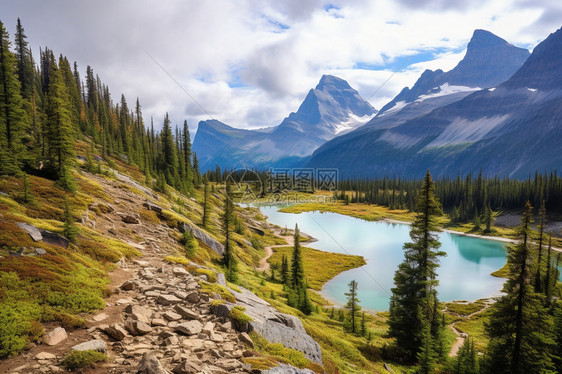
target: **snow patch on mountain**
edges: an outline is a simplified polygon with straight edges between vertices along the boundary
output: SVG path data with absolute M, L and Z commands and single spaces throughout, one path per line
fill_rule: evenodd
M 442 86 L 436 87 L 428 94 L 421 95 L 415 102 L 421 102 L 428 99 L 452 94 L 462 92 L 478 91 L 482 89 L 478 87 L 459 86 L 455 85 L 449 85 L 449 83 L 444 83 Z
M 349 119 L 345 122 L 335 125 L 334 130 L 334 135 L 341 135 L 345 133 L 353 130 L 362 126 L 368 122 L 372 117 L 372 115 L 358 116 L 351 113 Z
M 507 114 L 490 117 L 484 117 L 472 121 L 467 119 L 458 117 L 433 141 L 425 147 L 426 149 L 469 143 L 473 143 L 482 139 L 494 129 L 507 121 L 512 115 Z

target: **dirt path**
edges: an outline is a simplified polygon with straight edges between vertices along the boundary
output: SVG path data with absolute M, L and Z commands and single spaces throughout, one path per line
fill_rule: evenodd
M 451 349 L 448 355 L 450 357 L 456 357 L 460 348 L 461 348 L 464 343 L 464 341 L 468 338 L 468 334 L 462 332 L 455 327 L 457 323 L 462 321 L 469 320 L 474 316 L 483 312 L 487 310 L 494 303 L 488 301 L 485 306 L 481 309 L 468 315 L 469 316 L 462 317 L 462 319 L 454 322 L 449 325 L 448 324 L 448 328 L 455 333 L 457 337 L 451 348 Z
M 268 260 L 273 254 L 273 249 L 278 248 L 290 246 L 294 246 L 294 239 L 292 235 L 285 236 L 281 234 L 282 230 L 274 230 L 274 235 L 283 239 L 286 241 L 286 244 L 269 246 L 265 247 L 266 254 L 259 262 L 259 266 L 255 269 L 258 271 L 269 271 L 270 267 Z

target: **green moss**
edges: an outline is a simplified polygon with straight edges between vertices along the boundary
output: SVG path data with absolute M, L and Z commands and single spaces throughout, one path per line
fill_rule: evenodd
M 187 258 L 183 257 L 170 256 L 166 256 L 163 260 L 169 263 L 175 263 L 180 264 L 186 266 L 190 264 L 190 262 Z
M 206 275 L 208 278 L 208 282 L 212 283 L 216 283 L 217 281 L 217 273 L 213 270 L 209 269 L 197 268 L 195 271 L 197 275 Z
M 201 286 L 201 292 L 209 294 L 211 297 L 216 294 L 217 294 L 223 299 L 229 302 L 235 302 L 236 300 L 232 293 L 228 289 L 217 283 L 210 283 L 202 281 L 200 282 Z
M 62 360 L 60 364 L 64 367 L 69 370 L 74 370 L 78 369 L 92 366 L 97 363 L 106 362 L 108 359 L 107 355 L 93 350 L 87 350 L 85 351 L 73 351 L 69 354 Z

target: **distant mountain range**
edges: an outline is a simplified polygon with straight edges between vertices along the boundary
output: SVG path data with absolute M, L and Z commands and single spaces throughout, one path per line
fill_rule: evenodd
M 314 150 L 337 135 L 344 134 L 366 123 L 376 113 L 375 109 L 358 94 L 345 80 L 329 75 L 324 75 L 315 89 L 311 89 L 297 111 L 289 115 L 278 126 L 259 130 L 245 130 L 234 128 L 215 120 L 200 121 L 192 148 L 196 152 L 202 170 L 213 169 L 217 164 L 224 168 L 250 167 L 292 166 L 303 162 L 303 158 L 311 155 Z
M 193 149 L 197 152 L 203 169 L 212 168 L 217 164 L 227 168 L 248 166 L 255 167 L 301 166 L 338 168 L 343 176 L 373 177 L 379 175 L 421 176 L 428 167 L 434 175 L 461 175 L 481 169 L 485 175 L 524 177 L 536 170 L 542 171 L 562 168 L 562 66 L 562 31 L 558 30 L 535 48 L 532 55 L 527 50 L 516 47 L 487 31 L 476 29 L 469 43 L 463 60 L 449 72 L 426 70 L 411 88 L 405 88 L 377 113 L 347 82 L 332 76 L 323 76 L 316 88 L 310 91 L 297 112 L 291 114 L 278 126 L 263 130 L 239 130 L 216 121 L 200 122 Z
M 394 120 L 385 120 L 385 114 L 391 116 L 390 109 L 375 118 L 362 128 L 328 142 L 316 151 L 308 162 L 308 166 L 327 166 L 340 168 L 340 173 L 350 176 L 399 175 L 410 177 L 420 177 L 428 167 L 434 175 L 457 175 L 481 169 L 485 175 L 525 177 L 537 170 L 543 172 L 562 167 L 562 52 L 562 29 L 552 34 L 535 48 L 533 53 L 515 73 L 504 83 L 473 92 L 449 103 L 444 103 L 426 113 L 410 115 L 406 106 L 394 115 Z M 498 48 L 503 56 L 524 54 L 519 49 L 503 44 L 504 48 Z M 464 64 L 464 59 L 455 70 Z M 487 79 L 488 84 L 494 81 Z

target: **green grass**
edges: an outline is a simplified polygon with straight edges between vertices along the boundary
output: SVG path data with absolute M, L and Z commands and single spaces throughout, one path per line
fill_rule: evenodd
M 106 362 L 108 359 L 107 355 L 93 350 L 88 350 L 84 351 L 73 351 L 69 354 L 61 361 L 60 365 L 67 369 L 72 371 L 83 368 L 90 367 L 97 363 Z
M 344 271 L 365 265 L 366 263 L 362 256 L 351 255 L 321 251 L 312 248 L 302 247 L 302 254 L 305 273 L 308 283 L 309 288 L 316 290 L 320 290 L 324 284 L 338 274 Z M 267 260 L 271 264 L 281 264 L 282 255 L 286 255 L 290 260 L 293 247 L 273 248 L 274 254 Z
M 479 311 L 483 309 L 486 304 L 482 301 L 477 301 L 470 303 L 457 303 L 455 302 L 445 303 L 446 309 L 447 312 L 454 315 L 463 316 L 463 317 Z

